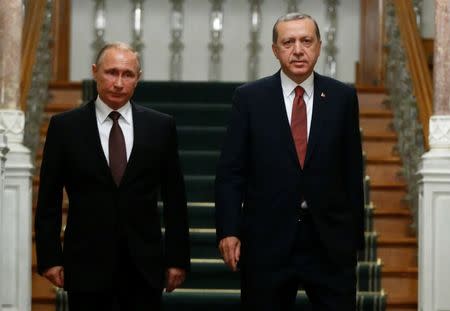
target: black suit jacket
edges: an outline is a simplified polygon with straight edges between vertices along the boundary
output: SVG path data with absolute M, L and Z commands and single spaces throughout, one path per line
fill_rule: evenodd
M 77 109 L 54 116 L 50 121 L 44 151 L 40 176 L 40 184 L 35 221 L 37 260 L 40 274 L 51 266 L 63 265 L 65 273 L 65 288 L 69 290 L 101 290 L 110 288 L 116 269 L 119 247 L 125 244 L 138 269 L 156 288 L 162 288 L 165 268 L 170 267 L 189 268 L 189 242 L 185 188 L 178 157 L 176 128 L 173 118 L 150 109 L 132 104 L 134 135 L 133 147 L 124 176 L 118 188 L 114 182 L 100 142 L 95 110 L 95 102 L 91 101 Z M 63 248 L 60 241 L 63 189 L 68 193 L 69 205 Z M 160 216 L 157 207 L 159 189 L 164 205 L 165 237 L 161 232 Z
M 332 261 L 338 264 L 354 264 L 357 250 L 364 245 L 362 166 L 362 154 L 359 127 L 358 102 L 355 89 L 330 78 L 314 73 L 314 89 L 313 112 L 304 169 L 299 164 L 286 113 L 279 72 L 273 75 L 237 88 L 234 95 L 231 119 L 217 169 L 216 184 L 216 213 L 217 235 L 219 240 L 228 236 L 238 236 L 241 240 L 241 263 L 249 272 L 275 271 L 289 262 L 295 240 L 299 207 L 302 200 L 306 200 L 322 245 Z

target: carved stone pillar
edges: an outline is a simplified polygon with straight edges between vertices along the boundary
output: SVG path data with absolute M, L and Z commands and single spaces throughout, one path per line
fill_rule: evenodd
M 31 310 L 31 172 L 30 152 L 23 144 L 24 125 L 25 121 L 24 114 L 19 107 L 19 94 L 21 54 L 21 43 L 23 20 L 23 5 L 21 0 L 0 0 L 0 126 L 7 138 L 9 151 L 6 155 L 4 189 L 0 204 L 0 310 L 22 310 L 27 311 Z M 0 133 L 0 149 L 4 149 L 5 138 Z
M 419 198 L 419 310 L 434 311 L 450 311 L 450 297 L 447 292 L 450 287 L 450 269 L 448 263 L 450 256 L 450 227 L 448 223 L 450 216 L 450 92 L 449 88 L 450 74 L 450 52 L 449 48 L 450 42 L 450 0 L 436 0 L 435 15 L 436 31 L 434 57 L 434 114 L 430 120 L 430 132 L 429 137 L 430 151 L 423 155 L 421 168 L 419 172 L 421 176 Z

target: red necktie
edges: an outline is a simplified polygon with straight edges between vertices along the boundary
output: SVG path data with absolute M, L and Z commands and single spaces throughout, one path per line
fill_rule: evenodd
M 303 169 L 306 154 L 307 144 L 307 120 L 306 107 L 305 103 L 303 99 L 304 89 L 298 85 L 295 89 L 295 97 L 293 103 L 291 119 L 291 131 L 295 145 L 299 162 Z
M 127 163 L 126 147 L 123 133 L 118 122 L 118 120 L 121 116 L 119 112 L 113 110 L 109 115 L 113 122 L 109 137 L 109 163 L 111 172 L 114 180 L 118 187 L 124 174 Z

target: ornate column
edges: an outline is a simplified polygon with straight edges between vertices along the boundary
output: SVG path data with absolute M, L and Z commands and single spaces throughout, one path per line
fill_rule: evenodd
M 21 54 L 21 41 L 23 21 L 23 5 L 21 0 L 0 0 L 0 126 L 4 131 L 8 142 L 9 152 L 6 157 L 5 169 L 4 192 L 1 199 L 0 214 L 0 310 L 22 310 L 27 311 L 31 310 L 31 172 L 30 151 L 23 146 L 24 124 L 24 114 L 19 108 L 19 93 Z M 4 144 L 4 138 L 1 134 L 0 145 Z
M 326 19 L 328 23 L 327 27 L 325 29 L 325 35 L 326 43 L 324 49 L 326 58 L 325 63 L 324 74 L 332 78 L 336 78 L 337 72 L 337 64 L 336 59 L 337 47 L 335 43 L 337 28 L 337 6 L 340 2 L 337 0 L 325 0 L 326 8 Z
M 170 74 L 170 80 L 174 81 L 178 81 L 182 79 L 182 73 L 183 57 L 182 52 L 184 48 L 184 45 L 182 41 L 182 37 L 184 26 L 184 19 L 183 6 L 184 0 L 170 0 L 172 4 L 171 17 L 170 23 L 171 29 L 171 34 L 172 40 L 169 46 L 170 52 L 171 50 L 170 66 L 169 70 Z
M 133 39 L 131 45 L 138 53 L 140 56 L 141 68 L 143 68 L 143 56 L 142 51 L 144 47 L 144 44 L 142 40 L 143 30 L 143 2 L 146 0 L 132 0 L 133 7 L 132 12 L 132 20 L 133 22 L 132 27 L 132 35 Z
M 448 223 L 450 216 L 450 92 L 449 88 L 450 74 L 450 10 L 450 0 L 435 0 L 435 23 L 436 30 L 434 56 L 434 114 L 430 120 L 430 132 L 429 137 L 430 151 L 423 155 L 420 172 L 419 193 L 419 310 L 434 311 L 450 311 L 450 295 L 447 294 L 450 287 L 450 269 L 448 263 L 450 256 L 450 227 Z
M 247 46 L 249 51 L 248 63 L 247 72 L 248 80 L 251 81 L 257 79 L 259 72 L 259 64 L 260 60 L 259 57 L 259 53 L 261 49 L 261 45 L 259 42 L 262 21 L 261 6 L 263 0 L 249 0 L 250 4 L 250 41 Z
M 298 12 L 298 8 L 299 2 L 302 0 L 286 0 L 287 2 L 287 13 L 296 12 Z
M 95 2 L 94 11 L 94 30 L 95 38 L 91 45 L 93 49 L 93 62 L 95 62 L 95 58 L 98 52 L 106 43 L 104 39 L 106 27 L 106 17 L 105 0 L 92 0 Z
M 414 11 L 416 16 L 416 20 L 418 28 L 419 29 L 421 28 L 422 20 L 422 16 L 423 0 L 413 0 Z
M 223 4 L 224 0 L 210 0 L 211 4 L 212 4 L 210 16 L 210 28 L 211 40 L 208 46 L 210 53 L 209 69 L 208 76 L 208 80 L 213 81 L 217 81 L 221 79 L 222 68 L 221 67 L 221 54 L 223 47 L 221 40 L 223 29 L 224 15 L 223 8 Z

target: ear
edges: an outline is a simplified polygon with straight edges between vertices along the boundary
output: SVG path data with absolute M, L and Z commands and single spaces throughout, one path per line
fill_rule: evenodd
M 321 40 L 317 43 L 319 43 L 318 52 L 318 53 L 320 57 L 321 49 L 322 41 Z
M 98 71 L 98 68 L 96 64 L 92 64 L 92 75 L 94 80 L 96 80 L 96 76 Z
M 272 46 L 272 50 L 274 54 L 274 56 L 278 59 L 279 59 L 278 54 L 278 46 L 277 48 L 276 44 L 273 43 Z

